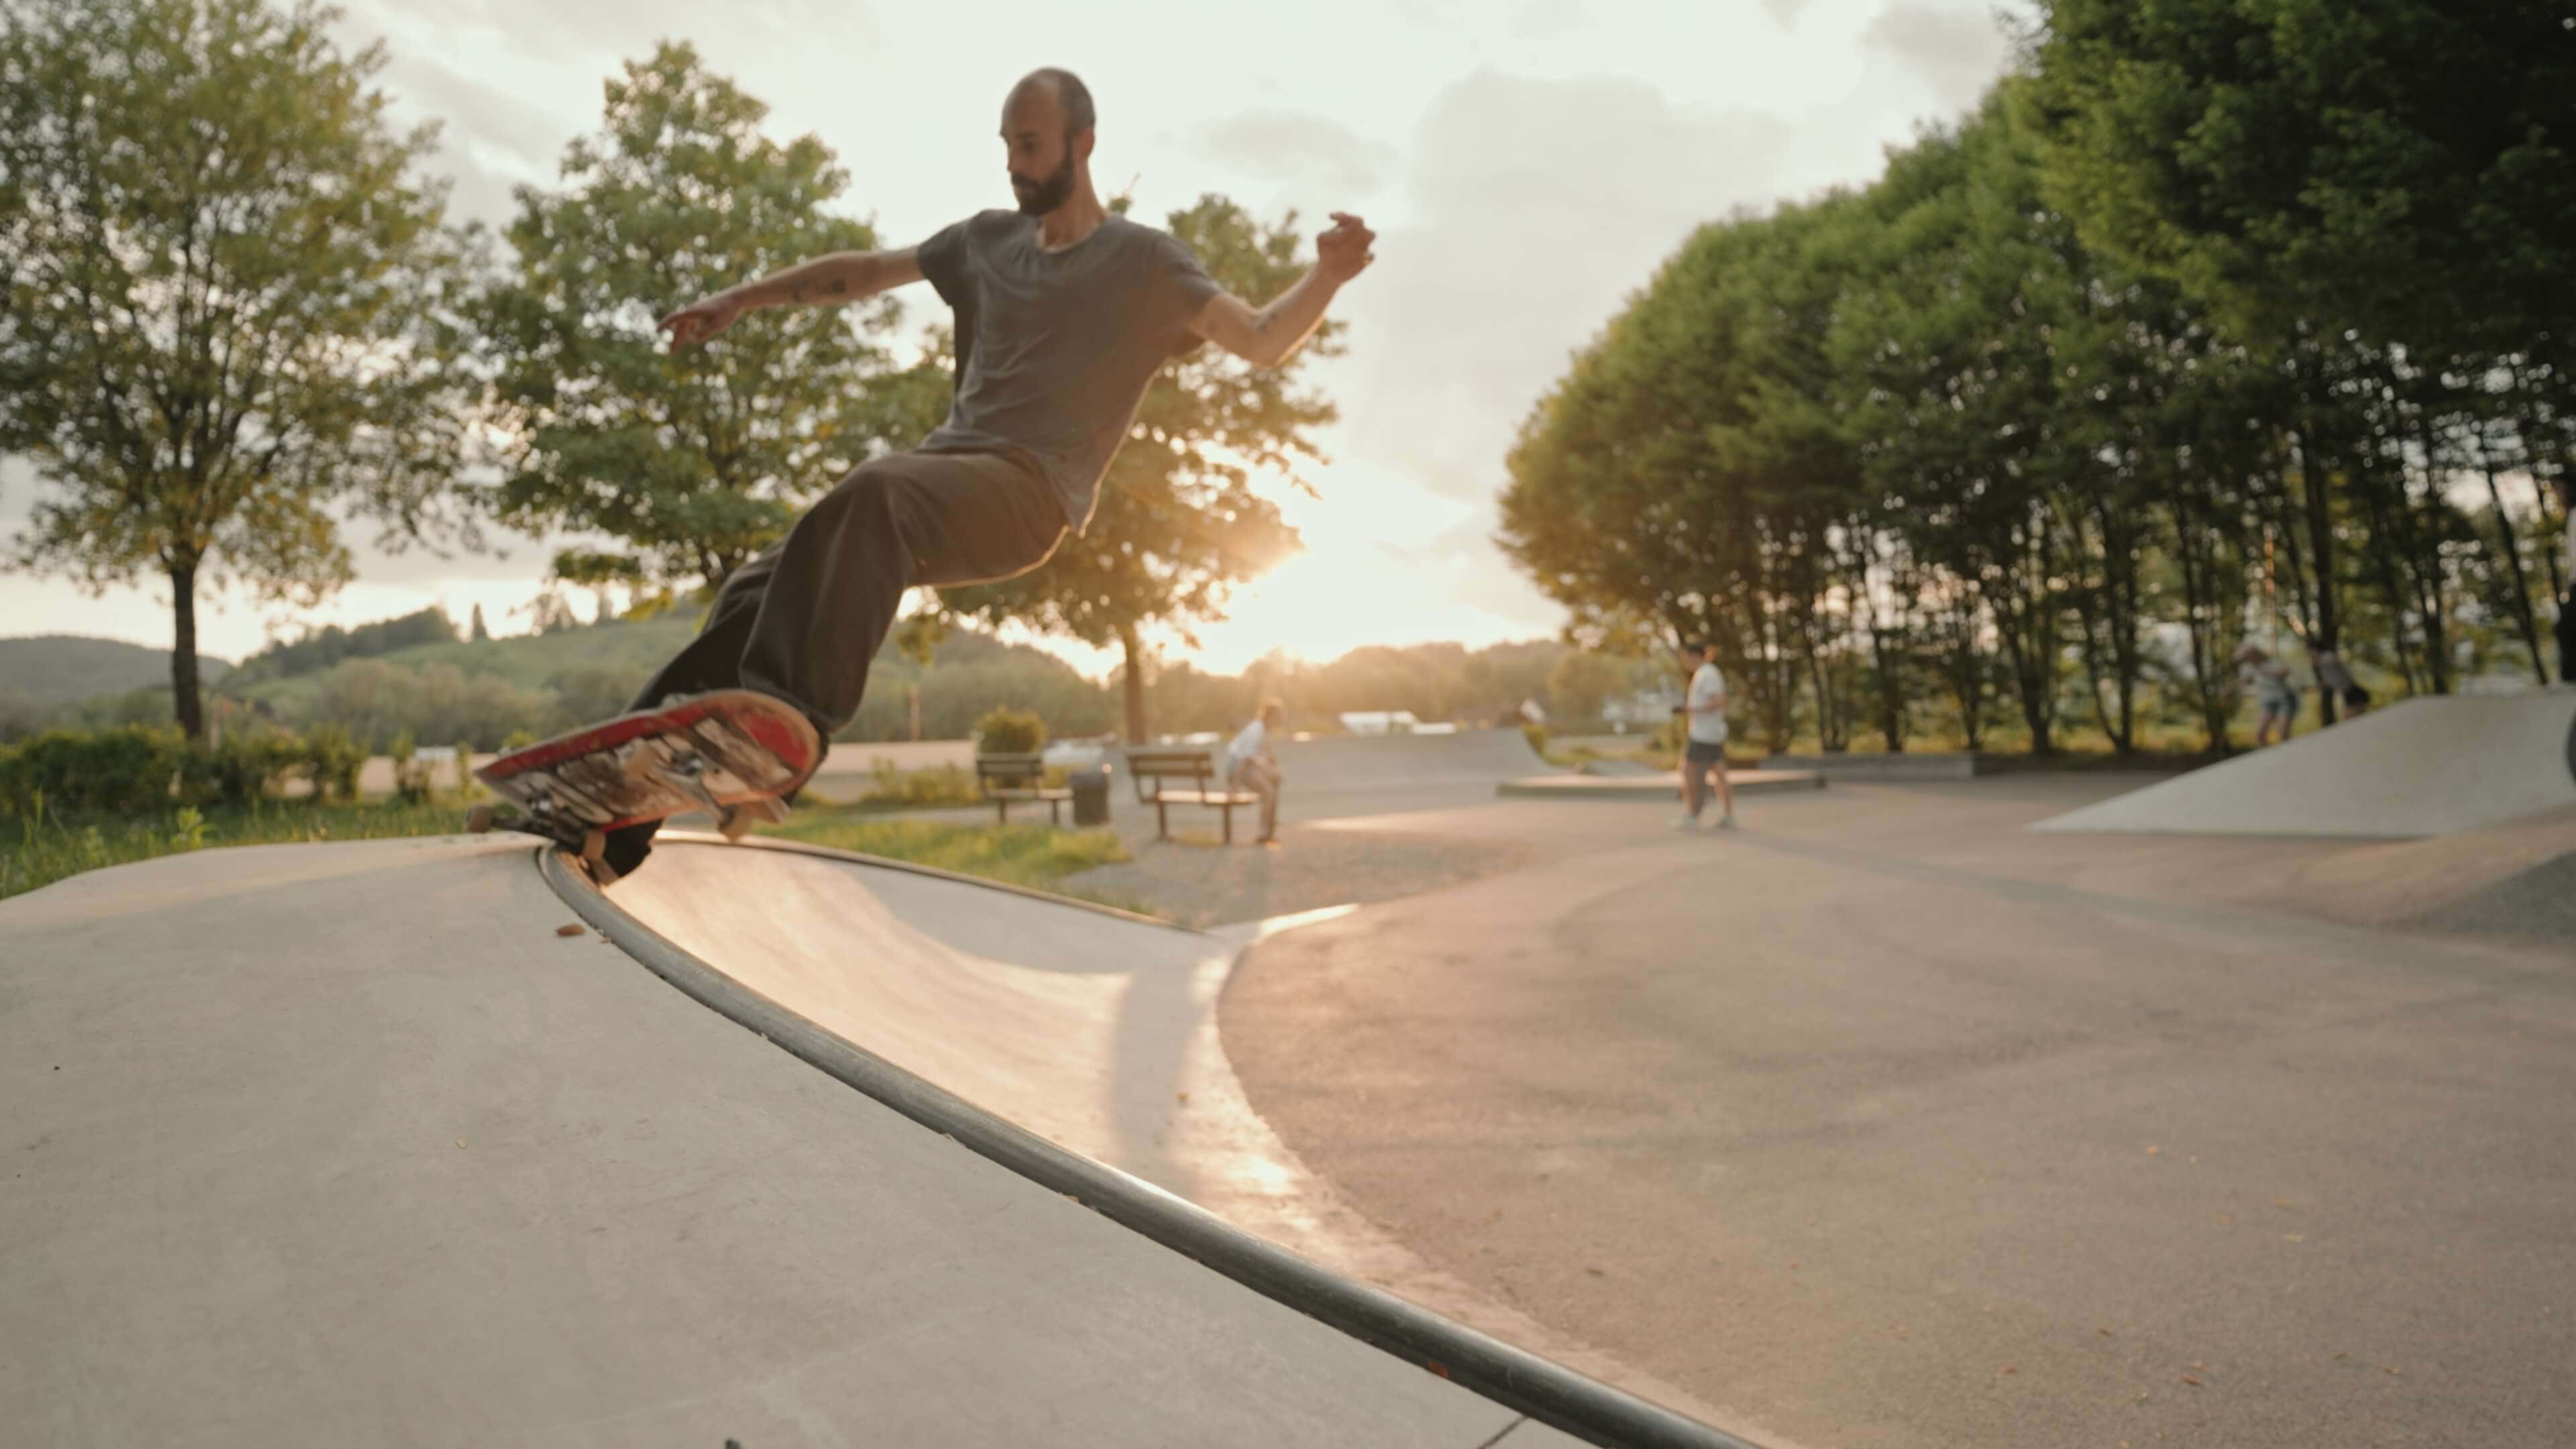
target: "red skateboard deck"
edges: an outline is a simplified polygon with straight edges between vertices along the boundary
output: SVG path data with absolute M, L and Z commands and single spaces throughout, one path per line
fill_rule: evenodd
M 811 722 L 786 702 L 753 690 L 724 690 L 682 698 L 505 753 L 475 771 L 476 777 L 519 810 L 515 818 L 486 805 L 469 812 L 467 828 L 478 833 L 501 826 L 551 838 L 596 864 L 605 832 L 694 810 L 710 811 L 727 837 L 738 837 L 758 818 L 783 818 L 779 797 L 805 783 L 821 760 L 822 743 Z

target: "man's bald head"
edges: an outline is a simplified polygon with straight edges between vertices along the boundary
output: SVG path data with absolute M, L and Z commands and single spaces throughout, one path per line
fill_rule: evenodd
M 1050 215 L 1078 193 L 1089 196 L 1088 166 L 1096 117 L 1090 93 L 1077 76 L 1058 68 L 1045 68 L 1032 72 L 1014 86 L 1004 106 L 1002 133 L 1008 153 L 1012 185 L 1023 212 L 1037 216 Z
M 1096 129 L 1096 110 L 1091 93 L 1078 76 L 1063 68 L 1045 67 L 1031 72 L 1013 87 L 1010 104 L 1042 96 L 1055 104 L 1067 138 Z

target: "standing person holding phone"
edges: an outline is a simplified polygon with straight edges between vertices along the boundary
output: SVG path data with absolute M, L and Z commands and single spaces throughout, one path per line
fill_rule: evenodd
M 1727 778 L 1724 746 L 1729 736 L 1725 713 L 1727 698 L 1724 680 L 1705 641 L 1689 640 L 1682 645 L 1679 656 L 1690 678 L 1681 712 L 1686 722 L 1681 772 L 1685 814 L 1673 823 L 1676 830 L 1698 830 L 1708 793 L 1707 779 L 1713 775 L 1722 810 L 1714 828 L 1735 829 L 1731 789 Z

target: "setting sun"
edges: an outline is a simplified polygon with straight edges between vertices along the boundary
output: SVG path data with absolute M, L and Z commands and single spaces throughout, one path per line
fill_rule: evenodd
M 1195 662 L 1213 672 L 1236 672 L 1267 653 L 1281 651 L 1309 661 L 1323 661 L 1370 644 L 1402 645 L 1435 639 L 1458 640 L 1472 647 L 1534 632 L 1456 597 L 1465 560 L 1439 551 L 1433 542 L 1478 525 L 1482 507 L 1431 493 L 1400 474 L 1352 464 L 1326 469 L 1315 479 L 1321 498 L 1280 491 L 1282 512 L 1303 537 L 1303 551 L 1235 591 L 1224 622 L 1199 629 Z

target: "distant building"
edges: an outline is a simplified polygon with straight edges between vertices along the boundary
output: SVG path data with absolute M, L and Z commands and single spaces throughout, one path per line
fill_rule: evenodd
M 1337 717 L 1345 729 L 1354 734 L 1385 734 L 1418 732 L 1422 727 L 1421 722 L 1409 711 L 1391 711 L 1343 712 Z

